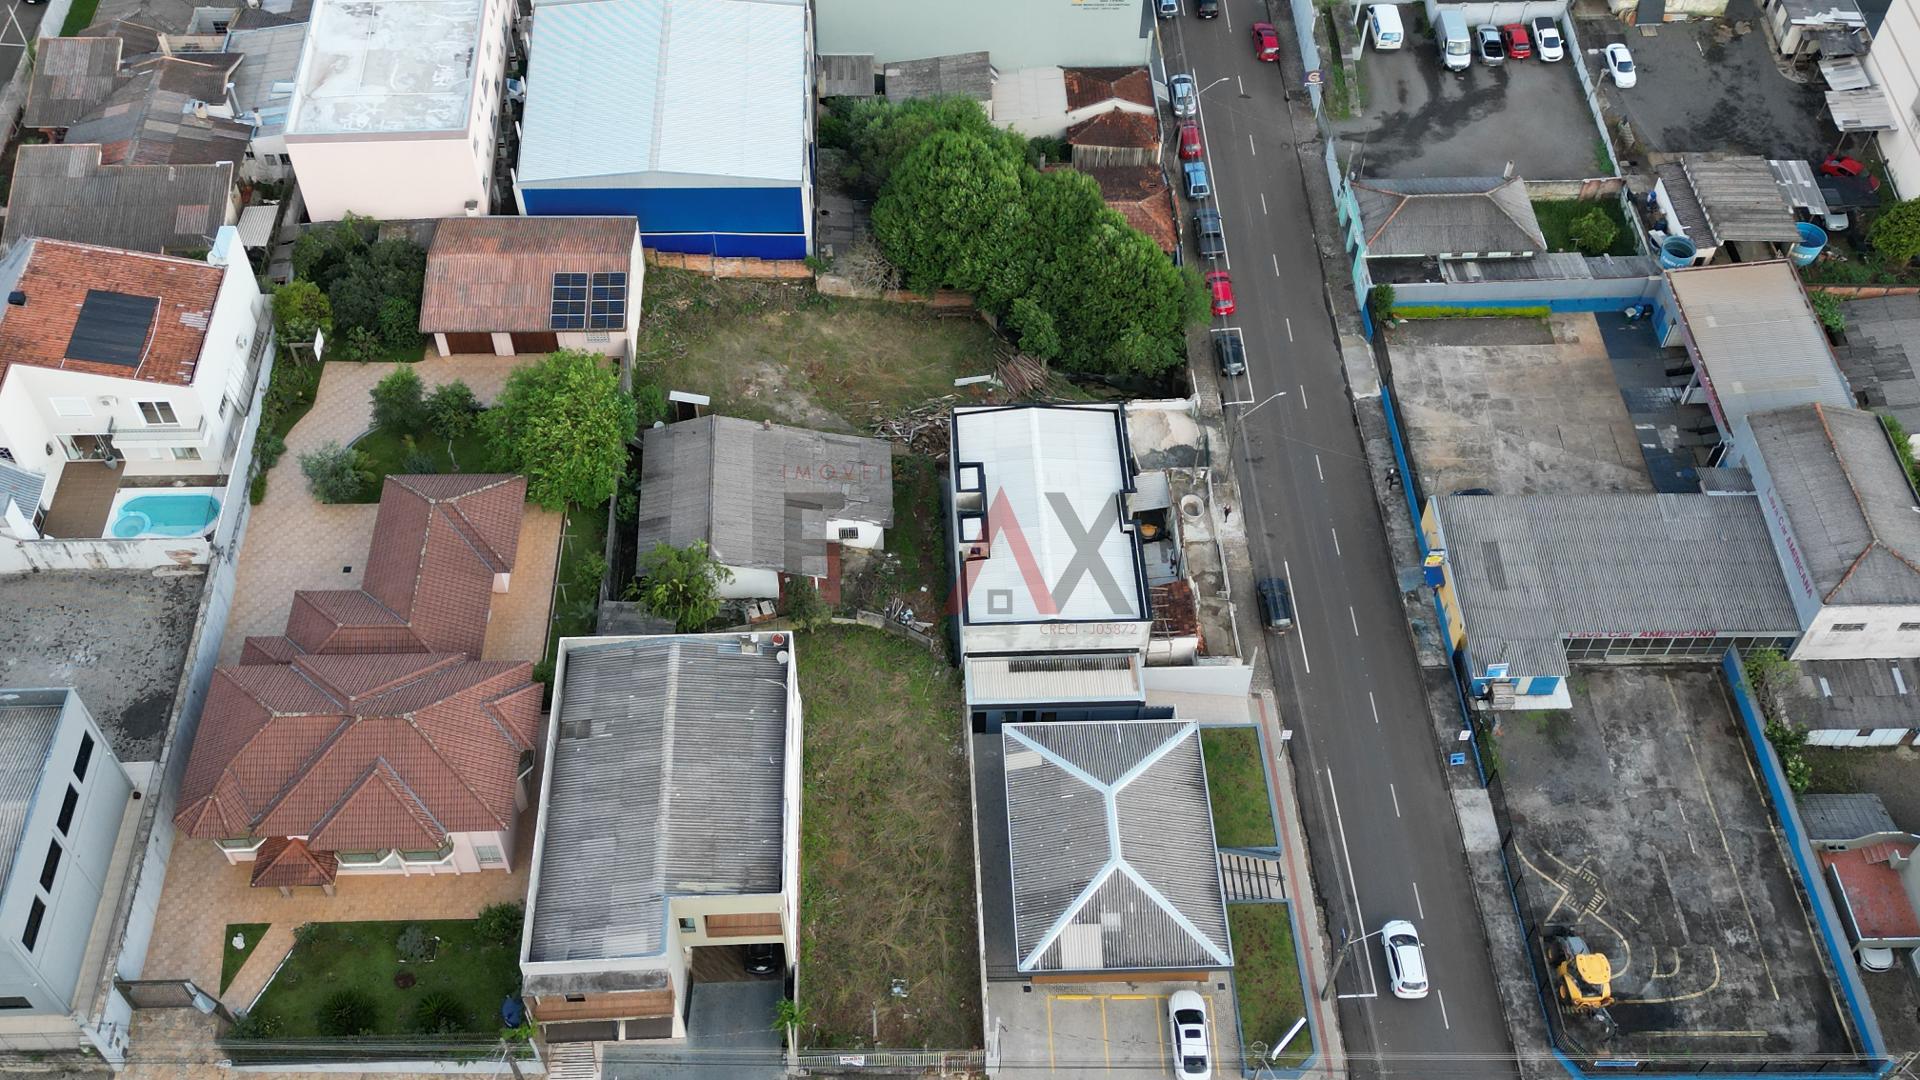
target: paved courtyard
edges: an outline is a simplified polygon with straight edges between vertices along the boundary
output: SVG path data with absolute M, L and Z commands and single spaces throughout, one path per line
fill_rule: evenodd
M 1226 972 L 1212 972 L 1205 983 L 1128 982 L 1079 985 L 994 982 L 988 984 L 989 1008 L 996 1021 L 1001 1076 L 1014 1079 L 1089 1080 L 1104 1077 L 1174 1077 L 1171 1036 L 1168 1026 L 1167 997 L 1178 990 L 1193 989 L 1206 999 L 1215 1076 L 1232 1075 L 1239 1052 L 1234 994 Z
M 331 441 L 345 445 L 365 432 L 371 423 L 370 389 L 399 365 L 384 363 L 327 363 L 313 408 L 287 436 L 287 451 L 271 472 L 266 497 L 253 511 L 239 559 L 236 595 L 219 658 L 224 665 L 237 662 L 246 636 L 282 633 L 296 589 L 351 589 L 359 586 L 378 505 L 324 505 L 312 497 L 300 472 L 298 457 Z M 563 515 L 527 504 L 510 593 L 495 597 L 483 659 L 541 659 L 544 651 L 551 591 Z M 495 400 L 511 370 L 538 358 L 462 355 L 445 358 L 431 357 L 412 365 L 428 389 L 461 378 L 484 404 Z

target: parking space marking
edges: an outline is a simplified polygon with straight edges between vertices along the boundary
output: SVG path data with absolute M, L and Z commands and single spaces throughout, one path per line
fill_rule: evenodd
M 1390 795 L 1397 818 L 1402 817 L 1402 812 L 1397 800 L 1397 791 L 1393 783 L 1389 782 Z
M 1450 1021 L 1448 1017 L 1444 999 L 1444 991 L 1436 990 L 1436 997 L 1438 998 L 1444 1026 L 1449 1030 L 1451 1029 Z
M 1111 1052 L 1106 1003 L 1106 998 L 1102 995 L 1100 1002 L 1103 1058 L 1107 1069 L 1111 1071 Z
M 1370 689 L 1368 692 L 1370 706 L 1375 724 L 1379 724 L 1380 719 L 1374 694 Z
M 1257 156 L 1257 146 L 1255 143 L 1253 134 L 1249 132 L 1250 156 Z
M 1417 881 L 1411 881 L 1412 889 L 1416 905 L 1416 910 L 1419 917 L 1424 920 L 1424 909 L 1417 883 Z
M 1292 590 L 1290 563 L 1283 559 L 1283 576 L 1287 583 L 1289 592 L 1295 599 L 1295 623 L 1293 636 L 1300 647 L 1303 664 L 1307 673 L 1311 674 L 1311 666 L 1304 639 L 1304 617 L 1299 604 L 1299 594 Z
M 1053 1071 L 1055 1067 L 1055 1058 L 1053 1012 L 1053 995 L 1048 995 L 1046 1001 L 1047 1027 L 1047 1040 L 1049 1059 L 1049 1072 Z
M 1101 1038 L 1106 1071 L 1113 1071 L 1110 1022 L 1107 1015 L 1107 1002 L 1149 1003 L 1161 1006 L 1152 1009 L 1156 1046 L 1156 1068 L 1164 1070 L 1170 1045 L 1164 1005 L 1171 994 L 1137 993 L 1098 993 L 1070 992 L 1046 994 L 1049 1070 L 1058 1070 L 1053 1019 L 1054 1001 L 1099 1005 L 1101 1012 Z M 1215 1017 L 1218 1002 L 1212 990 L 1195 990 L 1207 1001 L 1207 1019 L 1210 1043 L 1214 1060 L 1219 1060 L 1219 1037 Z M 1119 1065 L 1122 1072 L 1139 1070 L 1142 1066 L 1135 1060 L 1126 1060 Z M 1085 1067 L 1084 1061 L 1070 1060 L 1069 1069 Z M 1123 1052 L 1133 1053 L 1133 1044 L 1123 1044 Z M 1137 1028 L 1123 1025 L 1123 1032 L 1135 1032 Z
M 1262 208 L 1263 216 L 1268 214 L 1268 209 L 1263 191 L 1259 193 Z M 1275 257 L 1277 259 L 1277 253 Z
M 1324 483 L 1324 472 L 1320 457 L 1316 452 L 1315 456 L 1316 470 L 1319 480 Z M 1337 547 L 1337 536 L 1336 538 L 1336 549 Z
M 1350 621 L 1352 622 L 1353 632 L 1356 637 L 1360 636 L 1357 624 L 1357 615 L 1353 606 L 1349 605 Z

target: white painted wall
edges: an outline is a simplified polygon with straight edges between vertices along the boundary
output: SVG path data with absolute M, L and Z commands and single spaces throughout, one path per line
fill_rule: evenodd
M 1117 622 L 971 623 L 962 628 L 962 647 L 966 655 L 1013 653 L 1144 651 L 1150 639 L 1152 623 L 1148 621 Z
M 780 573 L 770 569 L 729 566 L 733 578 L 719 586 L 718 592 L 721 597 L 728 599 L 776 598 L 780 591 Z
M 1140 0 L 976 0 L 962 5 L 940 0 L 815 0 L 815 50 L 820 54 L 871 54 L 882 63 L 985 50 L 997 69 L 1008 70 L 1041 65 L 1081 66 L 1146 64 L 1152 39 L 1142 34 L 1151 19 Z
M 884 529 L 875 523 L 845 519 L 833 519 L 826 523 L 823 536 L 825 540 L 841 543 L 845 547 L 867 550 L 884 549 Z M 851 537 L 842 537 L 841 529 L 852 529 L 856 533 Z
M 1009 127 L 1028 137 L 1044 136 L 1064 137 L 1067 130 L 1067 100 L 1063 70 L 1055 65 L 1001 72 L 992 89 L 992 117 L 996 124 Z
M 1794 660 L 1893 658 L 1920 657 L 1920 605 L 1873 605 L 1869 606 L 1824 606 L 1805 629 L 1792 654 Z M 1864 626 L 1859 630 L 1840 630 L 1836 626 Z M 1913 626 L 1912 630 L 1901 630 L 1902 625 Z
M 1920 32 L 1920 15 L 1916 14 L 1915 0 L 1894 0 L 1874 38 L 1865 62 L 1868 74 L 1892 104 L 1899 127 L 1896 131 L 1876 133 L 1876 140 L 1888 166 L 1894 186 L 1905 195 L 1920 194 L 1920 107 Z
M 475 150 L 470 131 L 409 138 L 399 137 L 344 140 L 336 136 L 287 136 L 288 150 L 311 220 L 318 222 L 337 221 L 352 213 L 383 220 L 464 216 L 470 201 L 484 214 L 488 209 L 492 145 L 483 141 L 480 153 Z

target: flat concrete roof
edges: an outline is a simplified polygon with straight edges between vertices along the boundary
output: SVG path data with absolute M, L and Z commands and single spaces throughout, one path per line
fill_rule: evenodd
M 1851 408 L 1852 399 L 1829 342 L 1791 265 L 1782 259 L 1759 263 L 1723 264 L 1668 271 L 1667 281 L 1693 343 L 1692 351 L 1729 433 L 1744 415 L 1816 402 L 1839 408 Z
M 306 42 L 296 76 L 297 86 L 286 131 L 289 136 L 434 132 L 465 129 L 482 40 L 484 0 L 317 0 L 312 10 Z

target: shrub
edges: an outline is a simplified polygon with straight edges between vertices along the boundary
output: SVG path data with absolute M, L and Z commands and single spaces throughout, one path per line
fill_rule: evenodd
M 417 432 L 426 428 L 429 414 L 420 377 L 412 368 L 403 366 L 396 369 L 380 380 L 370 393 L 373 425 L 377 428 L 390 431 L 408 433 Z
M 372 1034 L 377 1010 L 375 1002 L 361 990 L 341 989 L 327 996 L 321 1004 L 317 1026 L 323 1034 L 333 1037 L 360 1037 Z
M 1846 325 L 1846 316 L 1844 308 L 1838 297 L 1823 291 L 1809 292 L 1809 298 L 1812 309 L 1825 329 L 1834 333 L 1844 332 Z
M 673 620 L 681 633 L 695 632 L 717 617 L 722 601 L 717 586 L 732 579 L 732 572 L 714 558 L 705 542 L 696 540 L 685 548 L 675 548 L 662 541 L 642 557 L 641 578 L 635 583 L 638 597 L 653 614 Z
M 1610 249 L 1618 235 L 1618 227 L 1602 208 L 1596 207 L 1573 221 L 1569 228 L 1569 234 L 1582 254 L 1589 256 L 1602 255 Z
M 401 473 L 408 475 L 421 475 L 438 473 L 438 464 L 432 455 L 419 449 L 413 437 L 410 435 L 403 437 L 403 455 L 401 463 Z
M 412 1015 L 412 1028 L 419 1035 L 440 1035 L 458 1033 L 468 1030 L 471 1019 L 465 1006 L 451 994 L 443 991 L 431 991 L 422 996 L 415 1006 Z
M 331 441 L 318 449 L 299 458 L 301 469 L 315 498 L 323 503 L 336 504 L 354 501 L 375 480 L 371 467 L 364 454 Z
M 479 404 L 471 389 L 461 379 L 437 386 L 425 400 L 426 426 L 437 436 L 450 440 L 462 437 L 473 429 L 479 409 Z
M 330 335 L 332 331 L 332 312 L 328 297 L 311 281 L 295 281 L 275 289 L 272 294 L 272 306 L 278 333 L 286 341 L 311 345 L 317 332 L 323 332 Z
M 262 471 L 255 474 L 251 479 L 249 485 L 249 501 L 251 505 L 259 505 L 264 499 L 266 493 L 268 477 L 266 473 Z
M 475 932 L 483 940 L 502 947 L 518 945 L 522 935 L 524 912 L 523 906 L 515 901 L 488 905 L 481 909 L 476 919 Z
M 1868 230 L 1868 237 L 1876 252 L 1892 266 L 1903 267 L 1920 254 L 1920 199 L 1909 199 L 1882 210 L 1874 218 Z
M 1813 777 L 1813 767 L 1804 756 L 1797 752 L 1783 757 L 1783 767 L 1790 787 L 1797 794 L 1806 792 L 1811 785 Z
M 789 582 L 786 593 L 787 615 L 800 629 L 810 631 L 829 620 L 831 613 L 811 579 L 797 576 Z
M 280 435 L 270 432 L 259 434 L 256 449 L 261 470 L 270 470 L 285 452 L 286 446 L 284 438 Z
M 495 405 L 480 421 L 492 456 L 502 469 L 527 474 L 529 500 L 549 510 L 561 510 L 568 502 L 598 507 L 613 495 L 628 464 L 627 444 L 637 427 L 633 397 L 620 389 L 618 374 L 601 355 L 564 350 L 512 372 Z
M 1027 145 L 1028 152 L 1031 157 L 1043 163 L 1065 163 L 1071 160 L 1070 147 L 1064 138 L 1053 136 L 1036 136 L 1029 139 Z
M 649 383 L 643 383 L 635 386 L 633 393 L 638 427 L 642 429 L 649 428 L 655 423 L 667 420 L 671 411 L 665 391 L 657 385 Z
M 256 1008 L 238 1019 L 228 1033 L 228 1038 L 257 1040 L 270 1039 L 279 1035 L 283 1029 L 284 1025 L 281 1017 L 277 1014 Z
M 388 296 L 381 300 L 378 310 L 377 332 L 383 343 L 394 349 L 417 348 L 422 340 L 418 329 L 419 317 L 417 302 L 400 296 Z
M 319 932 L 319 925 L 310 921 L 297 926 L 293 932 L 296 945 L 309 945 L 315 940 Z
M 411 924 L 404 928 L 396 941 L 396 950 L 403 961 L 413 963 L 422 963 L 432 960 L 434 953 L 434 943 L 420 924 Z
M 1386 321 L 1393 316 L 1396 294 L 1392 284 L 1377 284 L 1371 289 L 1368 299 L 1369 311 L 1376 324 Z

